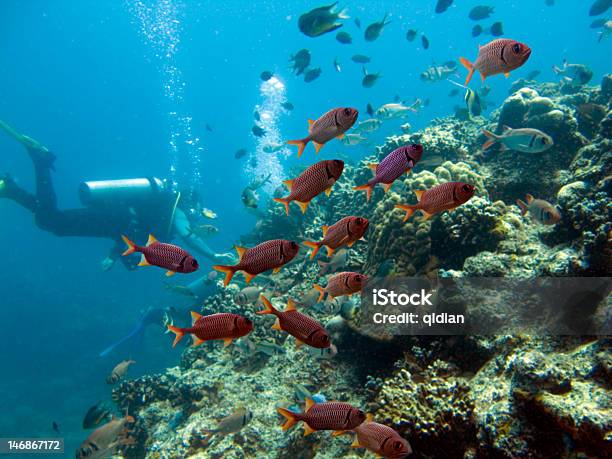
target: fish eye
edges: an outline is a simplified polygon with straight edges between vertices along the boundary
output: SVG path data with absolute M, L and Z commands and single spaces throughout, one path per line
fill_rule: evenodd
M 515 54 L 519 54 L 520 53 L 522 48 L 521 44 L 517 43 L 512 46 L 512 49 Z
M 349 116 L 351 115 L 351 110 L 349 108 L 345 108 L 344 111 L 344 115 Z
M 191 266 L 193 267 L 197 267 L 198 265 L 197 261 L 194 259 L 192 259 L 191 262 Z
M 467 184 L 464 184 L 462 188 L 464 192 L 469 192 L 471 188 L 471 186 Z
M 245 324 L 248 326 L 252 325 L 252 321 L 250 319 L 246 318 L 245 319 Z
M 356 219 L 356 223 L 359 225 L 361 225 L 363 223 L 363 219 L 361 217 L 357 217 Z
M 290 244 L 292 249 L 297 249 L 298 247 L 298 245 L 294 242 L 292 241 Z
M 402 442 L 398 441 L 397 441 L 394 444 L 394 448 L 397 450 L 403 449 L 401 448 L 403 447 Z

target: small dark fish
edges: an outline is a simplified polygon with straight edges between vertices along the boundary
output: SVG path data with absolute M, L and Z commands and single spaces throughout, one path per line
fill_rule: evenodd
M 307 83 L 311 82 L 318 78 L 321 75 L 322 71 L 320 67 L 318 67 L 309 70 L 305 72 L 304 77 L 304 81 Z
M 421 37 L 422 45 L 425 50 L 427 50 L 429 47 L 429 41 L 427 37 L 423 34 Z
M 538 70 L 534 70 L 530 72 L 529 72 L 526 77 L 527 80 L 534 80 L 539 76 L 541 72 Z
M 606 12 L 612 5 L 612 0 L 596 0 L 592 5 L 589 11 L 589 15 L 592 16 L 597 16 Z
M 474 7 L 470 10 L 468 17 L 472 20 L 476 21 L 488 18 L 494 12 L 494 8 L 489 6 L 483 5 L 479 5 Z
M 343 31 L 337 33 L 336 38 L 337 41 L 343 44 L 351 44 L 352 42 L 352 38 L 350 34 L 347 32 Z
M 606 22 L 607 21 L 606 18 L 600 18 L 595 20 L 590 24 L 590 28 L 595 29 L 602 28 Z
M 273 75 L 273 73 L 269 71 L 265 70 L 267 71 L 263 71 L 260 75 L 261 80 L 263 81 L 267 81 L 271 79 Z
M 256 125 L 252 127 L 252 133 L 257 137 L 262 137 L 265 135 L 266 131 L 262 128 Z
M 371 62 L 371 59 L 367 56 L 358 54 L 353 56 L 352 56 L 351 60 L 356 63 L 366 64 Z
M 355 18 L 354 21 L 354 22 L 357 27 L 357 28 L 361 28 L 361 22 L 359 18 Z
M 213 131 L 212 127 L 208 124 L 206 124 L 205 127 L 207 131 L 211 132 Z
M 259 112 L 256 109 L 253 114 L 255 120 L 257 121 L 261 121 L 261 117 Z
M 410 42 L 414 41 L 416 37 L 417 33 L 418 32 L 414 29 L 411 29 L 407 31 L 406 35 L 406 39 Z
M 364 76 L 362 80 L 362 86 L 366 88 L 372 88 L 380 76 L 380 73 L 370 74 L 367 71 L 364 66 L 363 70 Z
M 366 113 L 367 111 L 368 115 L 373 116 L 375 112 L 372 105 L 369 103 L 368 102 L 366 109 Z
M 59 424 L 57 422 L 53 421 L 52 423 L 52 427 L 53 431 L 57 433 L 59 435 L 61 435 L 60 428 L 59 429 Z
M 379 37 L 383 30 L 385 26 L 389 24 L 392 21 L 386 21 L 387 16 L 386 14 L 380 22 L 375 22 L 369 25 L 364 32 L 364 36 L 365 40 L 370 42 L 374 41 Z
M 149 234 L 149 237 L 146 246 L 138 246 L 122 234 L 123 241 L 127 244 L 128 248 L 121 255 L 126 256 L 138 252 L 142 254 L 140 263 L 137 266 L 156 266 L 167 269 L 166 276 L 173 276 L 176 272 L 185 273 L 189 273 L 197 271 L 199 267 L 197 260 L 190 254 L 180 247 L 172 244 L 158 242 L 153 235 Z
M 457 95 L 459 91 L 459 89 L 458 88 L 454 88 L 449 92 L 448 96 L 451 97 L 453 97 Z
M 282 103 L 281 106 L 286 110 L 290 111 L 294 109 L 294 105 L 290 102 L 287 101 L 287 102 Z
M 453 1 L 454 0 L 438 0 L 435 8 L 435 12 L 439 14 L 443 13 L 452 5 Z
M 307 49 L 302 49 L 290 57 L 290 60 L 293 64 L 293 70 L 295 75 L 299 75 L 303 73 L 310 64 L 311 60 L 311 52 Z
M 477 37 L 482 34 L 483 29 L 481 25 L 477 24 L 472 29 L 472 37 Z
M 253 156 L 249 161 L 249 163 L 250 167 L 255 168 L 256 168 L 258 164 L 258 160 L 256 156 Z
M 497 37 L 501 36 L 504 34 L 503 27 L 503 23 L 501 22 L 496 22 L 491 26 L 490 31 L 491 35 Z

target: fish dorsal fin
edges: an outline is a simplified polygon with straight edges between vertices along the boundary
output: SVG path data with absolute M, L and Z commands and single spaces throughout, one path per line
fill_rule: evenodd
M 378 164 L 376 163 L 372 163 L 368 165 L 368 167 L 374 174 L 375 175 Z
M 153 244 L 154 243 L 158 242 L 156 238 L 151 234 L 149 234 L 147 244 L 145 245 L 149 246 Z
M 311 119 L 308 119 L 308 124 L 309 128 L 313 126 L 311 125 L 313 125 L 315 121 Z
M 305 400 L 305 412 L 307 413 L 312 407 L 315 403 L 313 399 L 309 397 L 306 397 Z
M 294 183 L 294 180 L 286 180 L 282 182 L 287 186 L 287 187 L 289 191 L 291 191 Z
M 327 234 L 329 227 L 328 225 L 324 225 L 322 226 L 323 236 L 325 237 Z
M 202 315 L 194 311 L 191 311 L 192 323 L 192 324 L 196 322 L 196 321 L 202 317 Z
M 285 311 L 286 312 L 291 311 L 295 311 L 296 309 L 296 304 L 294 300 L 292 299 L 288 299 L 287 301 L 287 305 Z
M 415 190 L 414 192 L 418 201 L 420 201 L 422 197 L 423 193 L 424 195 L 425 190 Z
M 235 248 L 239 257 L 239 260 L 241 260 L 245 253 L 248 249 L 244 247 L 240 246 L 235 246 Z
M 366 414 L 366 421 L 364 422 L 373 422 L 374 417 L 373 416 L 371 413 L 367 413 L 369 414 Z

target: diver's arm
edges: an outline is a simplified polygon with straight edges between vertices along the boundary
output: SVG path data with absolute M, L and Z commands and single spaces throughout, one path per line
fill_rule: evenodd
M 174 234 L 180 237 L 183 242 L 191 249 L 198 253 L 215 262 L 228 262 L 228 260 L 232 258 L 231 254 L 222 254 L 218 254 L 213 251 L 199 238 L 192 233 L 190 235 L 189 228 L 190 224 L 184 212 L 177 208 L 175 214 L 173 224 Z

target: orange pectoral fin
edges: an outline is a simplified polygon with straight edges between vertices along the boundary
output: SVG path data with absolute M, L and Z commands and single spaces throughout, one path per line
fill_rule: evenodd
M 166 270 L 166 274 L 165 272 L 166 277 L 170 277 L 175 275 L 176 273 L 175 271 L 169 270 L 167 272 Z
M 330 195 L 332 192 L 332 187 L 330 187 L 326 189 L 325 192 L 326 196 L 330 196 Z
M 303 214 L 305 213 L 308 208 L 310 202 L 305 202 L 295 201 L 299 206 Z
M 507 79 L 510 75 L 510 72 L 504 72 L 504 75 Z M 483 82 L 484 80 L 484 75 L 483 77 Z

